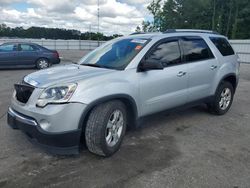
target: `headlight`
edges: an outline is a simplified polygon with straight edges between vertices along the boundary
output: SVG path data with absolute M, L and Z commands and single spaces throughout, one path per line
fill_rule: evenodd
M 67 84 L 63 85 L 58 85 L 50 87 L 44 90 L 43 92 L 40 96 L 37 102 L 37 106 L 40 107 L 44 107 L 48 104 L 59 103 L 63 103 L 68 102 L 71 97 L 76 89 L 77 85 L 78 84 Z

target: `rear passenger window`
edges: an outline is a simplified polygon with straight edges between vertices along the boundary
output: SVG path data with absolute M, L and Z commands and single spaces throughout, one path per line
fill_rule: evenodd
M 174 41 L 170 41 L 164 42 L 158 45 L 152 52 L 148 57 L 147 59 L 153 61 L 157 61 L 163 64 L 163 66 L 169 66 L 181 63 L 181 55 L 178 41 L 176 40 L 172 40 Z
M 229 43 L 225 38 L 216 37 L 212 37 L 210 38 L 211 40 L 223 56 L 227 56 L 236 54 L 234 52 L 234 51 Z
M 20 51 L 35 51 L 34 47 L 30 45 L 26 44 L 20 44 Z
M 186 62 L 190 62 L 197 61 L 205 60 L 209 59 L 214 58 L 214 57 L 210 49 L 206 43 L 202 38 L 198 37 L 184 37 L 182 43 L 182 45 L 184 49 L 184 57 Z

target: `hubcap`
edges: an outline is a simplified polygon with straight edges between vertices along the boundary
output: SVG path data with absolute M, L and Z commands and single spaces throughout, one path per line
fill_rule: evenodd
M 39 66 L 42 70 L 43 69 L 48 67 L 48 62 L 45 60 L 40 60 L 39 62 Z
M 232 96 L 231 90 L 228 88 L 224 88 L 226 89 L 222 89 L 224 90 L 222 91 L 220 100 L 219 105 L 222 110 L 226 110 L 230 104 Z
M 120 139 L 123 130 L 124 124 L 124 120 L 122 112 L 119 110 L 115 110 L 111 115 L 108 122 L 106 129 L 106 142 L 109 147 L 113 147 L 116 143 L 117 144 Z

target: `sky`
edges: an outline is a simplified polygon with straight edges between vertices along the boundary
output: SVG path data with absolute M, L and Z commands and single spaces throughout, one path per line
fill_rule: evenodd
M 4 23 L 11 27 L 22 27 L 27 28 L 32 26 L 36 26 L 57 28 L 74 29 L 82 31 L 80 32 L 90 31 L 97 32 L 98 19 L 97 18 L 97 5 L 98 0 L 22 0 L 0 0 L 0 24 Z M 142 21 L 150 19 L 150 15 L 146 7 L 153 0 L 99 0 L 100 8 L 100 31 L 106 35 L 119 34 L 125 35 L 135 31 L 136 26 L 141 25 Z

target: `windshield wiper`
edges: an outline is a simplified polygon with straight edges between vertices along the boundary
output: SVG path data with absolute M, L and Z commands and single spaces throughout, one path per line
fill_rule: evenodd
M 84 66 L 98 67 L 103 68 L 103 66 L 96 64 L 80 64 Z
M 84 66 L 96 67 L 100 68 L 113 69 L 112 67 L 104 66 L 105 65 L 94 64 L 90 64 L 86 63 L 88 64 L 80 64 Z

